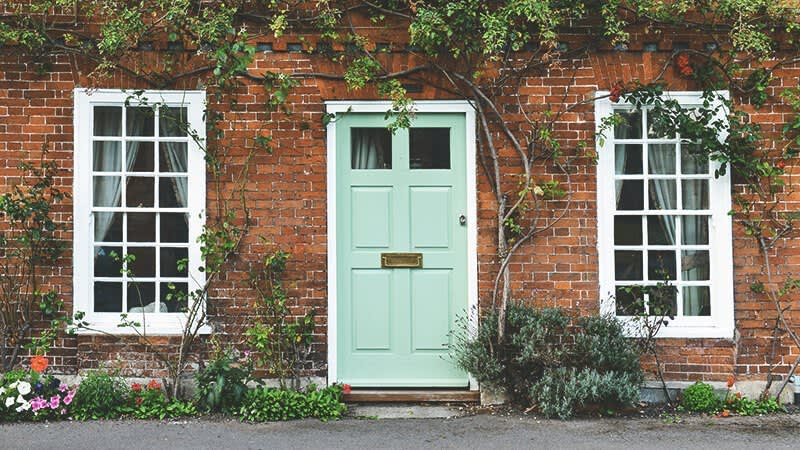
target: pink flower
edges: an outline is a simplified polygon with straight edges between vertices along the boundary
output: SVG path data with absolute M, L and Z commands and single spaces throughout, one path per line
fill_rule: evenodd
M 60 392 L 65 392 L 67 389 L 68 391 L 68 385 L 62 382 L 58 388 L 59 393 Z
M 33 412 L 37 412 L 37 411 L 46 407 L 47 405 L 47 401 L 41 397 L 37 396 L 30 401 L 31 409 Z
M 74 390 L 69 391 L 67 395 L 64 397 L 63 402 L 65 405 L 69 405 L 71 403 L 76 392 L 76 389 L 72 389 Z
M 60 397 L 57 395 L 55 395 L 51 397 L 50 402 L 50 408 L 54 410 L 58 408 L 60 404 Z

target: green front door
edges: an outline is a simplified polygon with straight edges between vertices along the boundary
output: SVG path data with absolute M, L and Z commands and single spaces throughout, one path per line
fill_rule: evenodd
M 349 113 L 338 119 L 336 126 L 337 163 L 337 313 L 338 346 L 337 353 L 338 381 L 364 387 L 467 387 L 468 375 L 453 365 L 448 355 L 457 316 L 463 316 L 467 309 L 467 261 L 465 116 L 461 114 L 417 114 L 410 129 L 401 129 L 392 134 L 387 130 L 383 114 L 365 114 Z M 413 265 L 420 256 L 422 267 L 384 267 L 392 264 Z M 397 252 L 418 254 L 398 258 Z

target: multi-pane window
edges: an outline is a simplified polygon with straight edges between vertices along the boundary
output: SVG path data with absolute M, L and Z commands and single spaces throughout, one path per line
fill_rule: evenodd
M 200 276 L 192 269 L 200 265 L 197 239 L 202 223 L 199 219 L 204 207 L 205 173 L 201 149 L 203 126 L 203 94 L 199 92 L 146 92 L 135 96 L 121 91 L 91 92 L 76 90 L 76 179 L 75 183 L 76 273 L 76 310 L 83 308 L 89 318 L 103 323 L 118 320 L 119 313 L 146 313 L 157 329 L 162 323 L 175 323 L 174 318 L 187 309 L 190 290 L 195 288 Z
M 645 315 L 666 315 L 675 317 L 665 335 L 694 336 L 727 334 L 732 324 L 732 276 L 730 219 L 726 213 L 730 208 L 730 185 L 727 177 L 715 177 L 715 167 L 708 159 L 698 156 L 691 143 L 673 132 L 657 132 L 654 126 L 655 112 L 650 109 L 635 110 L 629 105 L 612 103 L 606 99 L 597 102 L 597 121 L 616 113 L 622 120 L 610 130 L 604 131 L 598 169 L 598 215 L 601 291 L 605 310 L 624 318 Z M 682 93 L 671 95 L 688 107 L 699 100 L 696 95 Z M 658 285 L 671 287 L 656 291 L 643 288 Z

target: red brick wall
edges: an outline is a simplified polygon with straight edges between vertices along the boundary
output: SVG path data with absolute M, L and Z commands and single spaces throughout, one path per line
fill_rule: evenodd
M 225 171 L 231 175 L 238 172 L 256 133 L 272 136 L 275 152 L 258 154 L 252 162 L 247 190 L 252 226 L 238 256 L 212 292 L 208 308 L 224 340 L 241 343 L 242 317 L 248 314 L 254 297 L 247 283 L 248 266 L 267 250 L 260 237 L 293 254 L 286 277 L 297 314 L 312 308 L 317 309 L 316 372 L 324 376 L 327 284 L 326 279 L 326 143 L 322 119 L 325 100 L 378 98 L 373 91 L 351 92 L 340 82 L 306 78 L 289 98 L 293 116 L 264 111 L 267 95 L 259 84 L 247 81 L 233 94 L 238 103 L 232 106 L 209 95 L 210 107 L 223 113 L 224 138 L 218 144 L 231 152 Z M 18 174 L 15 167 L 21 160 L 35 156 L 46 140 L 52 158 L 58 160 L 64 172 L 58 183 L 68 191 L 72 184 L 73 118 L 72 89 L 78 86 L 118 88 L 146 87 L 141 82 L 121 74 L 110 79 L 88 80 L 89 68 L 67 55 L 54 56 L 43 73 L 38 73 L 34 61 L 13 51 L 0 52 L 0 189 L 7 189 Z M 512 264 L 514 297 L 564 307 L 582 314 L 598 311 L 596 188 L 595 166 L 586 156 L 577 158 L 571 167 L 572 201 L 565 217 L 521 251 Z M 749 284 L 763 276 L 755 243 L 735 225 L 734 251 L 736 340 L 694 339 L 661 340 L 668 378 L 678 380 L 722 380 L 731 374 L 762 379 L 769 363 L 770 334 L 774 318 L 773 308 L 766 298 L 749 292 Z M 660 71 L 670 54 L 671 42 L 664 41 L 657 52 L 604 50 L 578 61 L 565 61 L 561 68 L 526 79 L 520 91 L 523 103 L 536 110 L 591 99 L 595 90 L 609 88 L 618 81 L 647 80 Z M 110 364 L 122 368 L 125 375 L 154 376 L 164 373 L 162 365 L 135 339 L 83 335 L 61 338 L 51 353 L 56 370 L 68 372 Z M 488 181 L 478 169 L 479 241 L 479 292 L 486 303 L 496 269 L 494 207 Z M 286 52 L 286 41 L 272 42 L 274 53 L 259 53 L 250 71 L 335 72 L 337 68 L 322 56 Z M 579 142 L 594 142 L 594 106 L 589 102 L 561 118 L 556 135 L 566 153 L 574 153 Z M 769 104 L 757 111 L 749 107 L 754 121 L 762 124 L 770 140 L 766 150 L 772 150 L 788 111 Z M 800 269 L 800 244 L 787 240 L 777 251 L 776 270 L 780 279 Z M 69 251 L 46 281 L 59 289 L 71 308 L 71 255 Z M 797 84 L 800 66 L 782 69 L 769 93 L 773 95 L 778 87 Z M 399 50 L 385 57 L 389 67 L 396 71 L 414 65 L 413 56 Z M 786 342 L 777 348 L 777 356 L 788 363 L 799 352 Z M 552 167 L 540 167 L 535 179 L 566 179 Z M 426 86 L 416 99 L 444 99 L 447 95 Z M 671 90 L 693 89 L 686 81 L 672 78 L 670 69 L 666 71 Z M 68 201 L 57 217 L 66 224 L 71 225 L 71 205 Z M 187 78 L 174 88 L 197 88 L 200 80 Z M 159 53 L 143 52 L 144 61 L 161 58 Z M 550 203 L 555 211 L 566 206 L 562 200 Z M 177 57 L 188 62 L 191 49 Z M 158 344 L 169 348 L 170 339 L 161 339 Z M 210 204 L 215 201 L 215 192 L 208 191 Z M 644 367 L 652 370 L 652 361 L 645 359 Z

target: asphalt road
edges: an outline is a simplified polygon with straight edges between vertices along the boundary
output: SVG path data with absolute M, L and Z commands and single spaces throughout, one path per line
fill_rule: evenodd
M 696 417 L 686 418 L 680 423 L 670 423 L 662 419 L 620 419 L 576 420 L 567 422 L 539 420 L 528 417 L 503 417 L 480 415 L 449 419 L 391 419 L 369 420 L 349 419 L 325 423 L 314 420 L 261 424 L 247 424 L 229 420 L 195 419 L 184 421 L 113 421 L 0 424 L 0 446 L 4 449 L 211 449 L 265 449 L 296 448 L 300 449 L 443 448 L 471 449 L 476 448 L 636 448 L 710 448 L 717 449 L 800 448 L 800 415 L 786 415 L 757 418 L 731 418 L 723 419 Z

